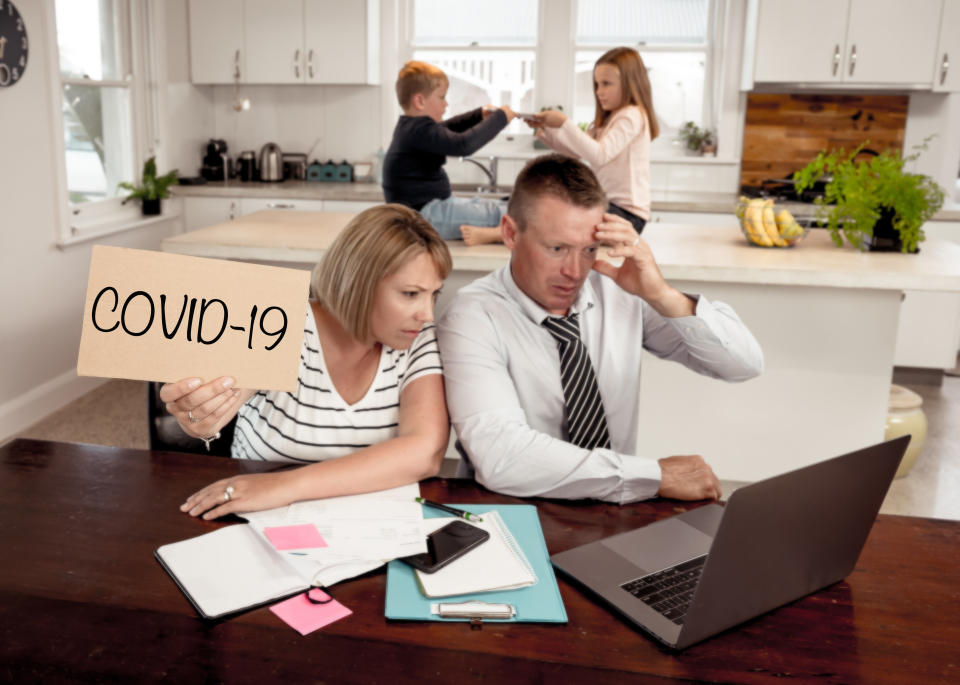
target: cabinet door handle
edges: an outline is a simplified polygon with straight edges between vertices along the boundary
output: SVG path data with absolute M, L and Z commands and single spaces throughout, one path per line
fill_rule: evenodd
M 839 44 L 835 44 L 835 48 L 833 56 L 832 75 L 835 76 L 837 75 L 840 64 L 841 57 L 841 53 Z
M 229 220 L 233 220 L 235 219 L 236 209 L 236 202 L 234 201 L 230 203 L 229 212 Z
M 299 79 L 300 77 L 300 50 L 296 48 L 293 62 L 295 77 Z
M 314 78 L 313 57 L 314 52 L 311 48 L 308 53 L 308 57 L 307 61 L 309 78 L 312 79 Z
M 854 73 L 855 68 L 857 59 L 857 50 L 855 44 L 853 44 L 851 50 L 849 71 L 849 75 L 852 76 Z
M 940 85 L 943 85 L 945 82 L 950 64 L 949 65 L 949 60 L 948 53 L 944 53 L 942 60 L 941 67 L 940 81 Z
M 267 208 L 278 209 L 295 209 L 295 203 L 273 202 L 267 204 Z
M 238 81 L 241 77 L 240 64 L 240 51 L 238 48 L 235 52 L 234 65 L 234 79 Z

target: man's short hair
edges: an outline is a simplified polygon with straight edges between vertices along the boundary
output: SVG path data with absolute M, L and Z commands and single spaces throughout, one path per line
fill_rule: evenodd
M 412 60 L 405 63 L 399 72 L 395 86 L 399 104 L 404 109 L 408 108 L 414 96 L 418 94 L 428 95 L 440 87 L 449 84 L 448 78 L 443 70 L 425 62 Z
M 313 270 L 311 282 L 311 292 L 355 340 L 367 341 L 371 334 L 371 318 L 377 288 L 382 280 L 396 272 L 408 262 L 424 253 L 430 256 L 441 279 L 445 279 L 452 269 L 452 261 L 447 245 L 434 229 L 418 212 L 399 204 L 385 204 L 367 209 L 355 216 L 339 234 Z
M 507 213 L 516 223 L 519 230 L 524 231 L 533 209 L 535 199 L 545 195 L 554 196 L 577 207 L 588 208 L 599 206 L 606 208 L 607 204 L 606 195 L 592 170 L 579 160 L 563 155 L 554 153 L 538 157 L 528 162 L 517 177 L 508 204 Z

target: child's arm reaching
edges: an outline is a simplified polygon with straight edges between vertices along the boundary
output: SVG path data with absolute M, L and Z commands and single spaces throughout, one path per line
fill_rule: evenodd
M 440 123 L 431 122 L 425 123 L 421 130 L 417 131 L 416 142 L 417 147 L 425 152 L 450 156 L 466 156 L 474 153 L 495 137 L 507 124 L 512 114 L 507 107 L 493 113 L 484 119 L 478 109 Z M 471 114 L 474 118 L 475 124 L 466 126 L 465 122 Z M 456 130 L 461 126 L 465 126 L 464 130 Z

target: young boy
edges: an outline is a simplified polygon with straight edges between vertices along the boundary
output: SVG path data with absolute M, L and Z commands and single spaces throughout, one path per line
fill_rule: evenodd
M 443 115 L 447 106 L 445 98 L 449 85 L 445 72 L 434 66 L 420 61 L 408 61 L 399 72 L 395 89 L 403 112 L 396 126 L 391 144 L 384 159 L 383 186 L 386 201 L 400 203 L 419 211 L 446 240 L 462 239 L 461 225 L 498 227 L 506 204 L 496 200 L 458 198 L 452 197 L 449 179 L 443 168 L 447 156 L 466 156 L 474 153 L 493 138 L 515 117 L 514 112 L 508 106 L 479 108 L 443 121 Z

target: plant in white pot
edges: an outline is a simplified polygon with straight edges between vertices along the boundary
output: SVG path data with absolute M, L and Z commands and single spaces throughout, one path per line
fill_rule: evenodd
M 118 187 L 131 191 L 121 203 L 125 204 L 132 199 L 141 199 L 142 215 L 159 215 L 161 211 L 161 200 L 169 197 L 169 187 L 178 181 L 178 170 L 173 170 L 162 176 L 157 176 L 155 157 L 150 157 L 144 164 L 141 182 L 138 186 L 127 182 L 119 182 Z

